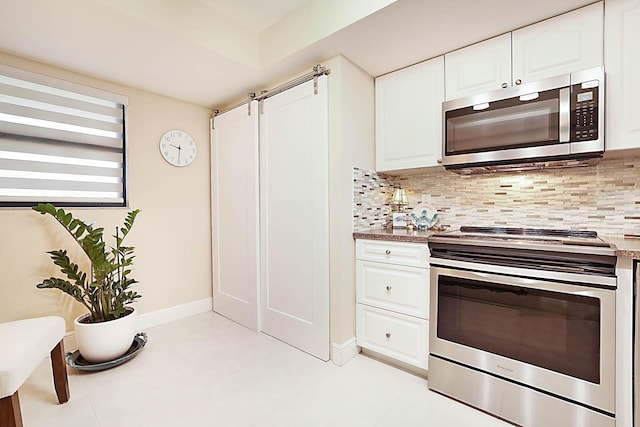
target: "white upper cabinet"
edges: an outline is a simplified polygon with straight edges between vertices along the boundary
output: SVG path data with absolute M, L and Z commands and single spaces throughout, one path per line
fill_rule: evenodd
M 376 96 L 376 171 L 387 171 L 437 166 L 441 160 L 442 130 L 442 103 L 444 99 L 444 60 L 442 56 L 391 73 L 377 78 L 375 82 Z
M 445 54 L 445 65 L 446 75 L 445 79 L 446 91 L 446 99 L 449 100 L 494 90 L 511 85 L 512 78 L 511 51 L 511 32 L 503 35 Z
M 605 147 L 607 151 L 612 150 L 640 148 L 640 105 L 637 101 L 640 96 L 640 86 L 638 82 L 640 75 L 640 0 L 607 0 L 605 18 L 605 71 L 607 75 L 606 114 L 606 136 Z
M 517 30 L 512 33 L 513 53 L 513 80 L 516 84 L 534 81 L 603 65 L 603 5 L 601 1 L 574 11 Z
M 587 6 L 452 52 L 442 56 L 376 78 L 376 170 L 380 172 L 402 170 L 435 166 L 440 164 L 442 147 L 442 101 L 450 100 L 600 66 L 603 64 L 603 1 Z M 638 68 L 638 60 L 627 54 L 624 60 L 614 57 L 624 44 L 628 52 L 637 52 L 640 47 L 640 38 L 634 25 L 624 26 L 621 21 L 612 25 L 608 32 L 618 32 L 618 41 L 612 40 L 607 46 L 609 51 L 618 49 L 610 56 L 616 61 L 628 80 Z M 640 125 L 634 125 L 628 118 L 626 124 L 637 140 Z M 623 112 L 630 118 L 640 107 L 631 107 L 631 95 L 626 100 L 630 107 Z M 627 4 L 636 5 L 639 0 L 608 0 L 614 4 Z M 638 12 L 632 7 L 626 19 L 637 19 Z M 626 148 L 623 144 L 621 138 L 614 143 L 613 148 Z M 611 47 L 610 43 L 618 43 L 617 47 Z M 611 9 L 625 8 L 621 5 Z M 608 64 L 606 71 L 611 72 Z
M 449 53 L 445 54 L 446 82 L 446 99 L 449 100 L 569 73 L 603 65 L 603 3 L 599 2 L 576 10 Z

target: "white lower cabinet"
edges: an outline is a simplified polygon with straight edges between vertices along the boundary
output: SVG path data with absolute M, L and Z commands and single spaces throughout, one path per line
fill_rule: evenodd
M 415 243 L 357 240 L 356 245 L 356 330 L 357 345 L 397 360 L 427 370 L 429 331 L 429 283 L 428 248 L 426 243 Z
M 422 368 L 427 369 L 428 343 L 428 337 L 429 329 L 427 320 L 380 309 L 362 304 L 358 304 L 356 312 L 357 338 L 357 344 L 364 347 L 406 363 Z
M 386 241 L 378 241 L 358 240 L 356 246 L 356 259 L 381 263 L 427 268 L 428 266 L 428 259 L 429 253 L 427 244 L 410 244 L 402 242 Z
M 427 319 L 429 304 L 429 290 L 427 285 L 429 281 L 429 270 L 425 268 L 418 268 L 405 266 L 358 260 L 356 273 L 358 277 L 357 284 L 358 302 L 377 307 Z

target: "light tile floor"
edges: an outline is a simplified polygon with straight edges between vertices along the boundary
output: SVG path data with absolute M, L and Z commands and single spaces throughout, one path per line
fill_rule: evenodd
M 49 360 L 45 360 L 19 391 L 25 427 L 120 427 L 207 426 L 310 427 L 314 426 L 463 427 L 504 427 L 509 425 L 497 419 L 428 390 L 426 380 L 360 354 L 342 367 L 321 361 L 264 334 L 253 332 L 213 313 L 204 313 L 147 330 L 149 341 L 141 353 L 129 362 L 111 370 L 89 373 L 69 370 L 71 401 L 58 405 L 53 388 Z

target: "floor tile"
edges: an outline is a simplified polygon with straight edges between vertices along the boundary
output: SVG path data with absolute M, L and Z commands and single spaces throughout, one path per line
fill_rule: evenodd
M 426 380 L 361 354 L 341 367 L 322 361 L 267 335 L 249 330 L 215 313 L 204 313 L 146 330 L 149 340 L 139 355 L 128 362 L 113 369 L 97 372 L 85 372 L 69 369 L 71 400 L 60 406 L 55 397 L 49 359 L 44 360 L 19 391 L 25 427 L 137 427 L 141 426 L 168 427 L 178 426 L 269 427 L 342 427 L 413 427 L 503 427 L 509 425 L 497 419 L 428 390 Z
M 58 427 L 101 427 L 89 401 L 86 396 L 78 398 L 72 399 L 66 403 L 61 405 L 56 402 L 48 405 L 35 412 L 21 404 L 23 411 L 23 421 L 25 427 L 37 426 Z

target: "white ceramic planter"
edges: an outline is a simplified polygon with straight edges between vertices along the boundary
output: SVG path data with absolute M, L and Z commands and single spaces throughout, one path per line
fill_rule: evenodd
M 121 318 L 107 322 L 97 323 L 81 323 L 79 320 L 89 315 L 85 314 L 80 316 L 74 320 L 74 327 L 77 345 L 83 358 L 90 362 L 96 363 L 100 363 L 114 360 L 125 354 L 132 344 L 135 336 L 137 324 L 137 312 L 133 307 L 128 307 L 132 312 Z

